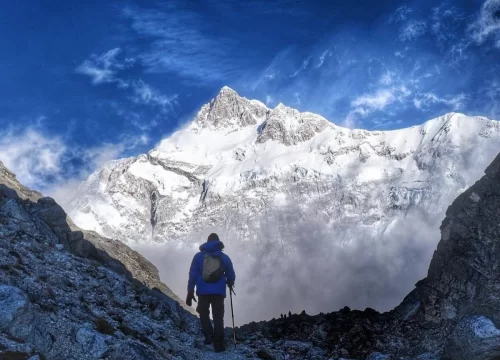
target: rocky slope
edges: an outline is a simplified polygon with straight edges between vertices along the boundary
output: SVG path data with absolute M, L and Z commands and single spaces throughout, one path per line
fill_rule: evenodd
M 137 252 L 131 249 L 120 241 L 104 238 L 95 232 L 81 229 L 73 223 L 71 219 L 66 214 L 62 208 L 52 201 L 46 200 L 47 209 L 43 211 L 48 221 L 52 221 L 55 226 L 61 226 L 55 229 L 61 243 L 65 245 L 67 249 L 74 251 L 79 251 L 76 244 L 80 244 L 84 240 L 95 246 L 96 250 L 100 253 L 104 252 L 113 259 L 117 260 L 123 264 L 133 277 L 142 282 L 151 288 L 156 288 L 160 290 L 170 297 L 177 301 L 187 310 L 192 311 L 192 309 L 186 306 L 184 302 L 175 295 L 165 284 L 161 282 L 158 271 L 154 265 Z M 0 160 L 0 183 L 16 191 L 17 195 L 22 199 L 37 202 L 43 197 L 41 193 L 28 188 L 18 182 L 14 173 L 10 172 Z M 65 233 L 71 233 L 70 238 Z M 87 256 L 86 252 L 81 255 Z

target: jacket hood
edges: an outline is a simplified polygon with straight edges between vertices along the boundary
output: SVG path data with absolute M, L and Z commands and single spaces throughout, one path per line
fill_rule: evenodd
M 221 254 L 223 249 L 224 249 L 224 245 L 220 240 L 217 240 L 213 241 L 209 241 L 201 245 L 199 249 L 200 251 L 209 255 L 217 255 Z

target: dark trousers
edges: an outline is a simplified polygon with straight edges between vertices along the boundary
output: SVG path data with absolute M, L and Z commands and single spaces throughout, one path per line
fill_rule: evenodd
M 199 314 L 203 333 L 206 339 L 209 339 L 213 341 L 214 346 L 223 346 L 224 340 L 224 297 L 220 295 L 198 295 L 198 302 L 197 311 Z M 212 312 L 214 325 L 213 328 L 210 320 L 210 305 L 212 308 Z

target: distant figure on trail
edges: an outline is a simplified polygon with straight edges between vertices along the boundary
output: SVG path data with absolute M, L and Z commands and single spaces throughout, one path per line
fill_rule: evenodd
M 224 300 L 226 296 L 226 284 L 231 290 L 235 282 L 235 274 L 231 260 L 227 255 L 222 252 L 224 245 L 219 239 L 217 234 L 213 233 L 208 236 L 208 241 L 200 246 L 200 252 L 195 255 L 192 261 L 189 273 L 188 289 L 188 294 L 186 300 L 186 305 L 191 306 L 193 300 L 196 301 L 194 294 L 195 288 L 199 301 L 196 309 L 200 316 L 202 330 L 205 337 L 205 345 L 213 344 L 216 353 L 225 351 L 224 340 Z M 210 305 L 212 308 L 212 315 L 214 323 L 214 328 L 210 320 Z

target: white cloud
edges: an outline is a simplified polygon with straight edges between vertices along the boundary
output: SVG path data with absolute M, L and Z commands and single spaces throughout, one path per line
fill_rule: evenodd
M 342 126 L 350 129 L 354 129 L 356 128 L 360 125 L 355 113 L 351 112 L 347 115 L 347 117 L 339 124 Z
M 65 192 L 70 193 L 69 189 L 76 191 L 77 185 L 87 176 L 108 161 L 119 158 L 127 151 L 149 144 L 150 140 L 145 134 L 129 135 L 123 135 L 118 143 L 106 143 L 86 148 L 73 144 L 69 145 L 60 136 L 52 136 L 43 131 L 39 126 L 22 129 L 12 127 L 0 132 L 0 159 L 8 169 L 15 173 L 19 181 L 25 185 L 48 194 L 57 193 L 61 194 Z M 55 199 L 64 203 L 65 198 L 61 197 Z M 75 160 L 79 164 L 74 166 Z
M 310 57 L 303 61 L 301 65 L 290 77 L 295 77 L 303 71 L 307 69 L 308 66 L 310 61 Z
M 91 77 L 93 85 L 96 85 L 104 83 L 110 83 L 117 82 L 122 86 L 126 86 L 116 76 L 117 72 L 129 66 L 133 63 L 133 60 L 127 59 L 120 61 L 116 57 L 123 51 L 119 48 L 114 48 L 100 55 L 92 54 L 89 59 L 86 59 L 81 65 L 76 68 L 75 72 Z
M 272 96 L 268 95 L 266 95 L 266 106 L 273 106 L 271 105 L 275 104 L 275 102 Z
M 276 55 L 268 66 L 253 80 L 249 81 L 248 87 L 255 91 L 258 87 L 265 86 L 274 81 L 279 77 L 281 73 L 288 74 L 288 70 L 292 71 L 292 65 L 290 65 L 290 61 L 295 55 L 291 48 L 287 48 Z
M 386 71 L 381 77 L 379 81 L 381 85 L 390 85 L 394 82 L 394 78 L 396 74 L 392 71 Z
M 63 168 L 62 164 L 67 148 L 61 138 L 57 137 L 48 137 L 33 129 L 29 128 L 22 132 L 16 131 L 12 129 L 0 132 L 0 159 L 6 167 L 13 171 L 21 182 L 28 186 L 45 185 L 48 181 L 58 179 L 62 176 Z
M 76 68 L 76 72 L 86 75 L 90 77 L 94 85 L 106 83 L 115 83 L 119 89 L 131 91 L 133 94 L 128 98 L 137 104 L 150 105 L 159 107 L 162 112 L 166 113 L 174 110 L 177 103 L 177 95 L 167 96 L 142 80 L 134 80 L 128 79 L 122 74 L 118 72 L 128 69 L 135 63 L 135 59 L 127 58 L 118 59 L 118 56 L 122 54 L 121 48 L 114 48 L 100 55 L 93 54 L 78 67 Z
M 469 98 L 466 94 L 459 94 L 454 96 L 443 98 L 445 97 L 440 97 L 435 94 L 431 92 L 425 93 L 419 93 L 413 98 L 413 102 L 415 107 L 420 110 L 428 110 L 432 104 L 443 104 L 449 106 L 453 110 L 459 110 L 465 105 L 465 101 Z
M 500 0 L 487 0 L 482 7 L 478 18 L 469 28 L 470 35 L 476 43 L 481 44 L 491 37 L 495 38 L 497 47 L 500 47 Z
M 447 7 L 445 4 L 432 9 L 432 12 L 430 30 L 435 37 L 438 45 L 442 50 L 450 39 L 456 38 L 459 33 L 459 28 L 467 18 L 468 16 L 454 7 Z
M 319 62 L 316 67 L 316 68 L 320 68 L 324 64 L 326 56 L 332 56 L 332 54 L 329 50 L 325 50 L 321 55 L 319 58 Z
M 294 92 L 295 100 L 296 105 L 300 105 L 301 104 L 300 93 L 296 92 L 295 94 Z
M 412 41 L 425 34 L 427 29 L 427 25 L 425 21 L 410 20 L 400 31 L 399 37 L 401 41 L 406 42 Z
M 351 102 L 351 110 L 343 122 L 343 125 L 350 128 L 356 128 L 359 124 L 359 117 L 365 117 L 378 111 L 385 111 L 387 115 L 393 115 L 393 112 L 388 110 L 389 106 L 393 105 L 396 103 L 404 103 L 412 93 L 412 91 L 403 85 L 394 86 L 389 88 L 385 87 L 379 89 L 372 93 L 366 94 L 358 97 Z M 376 125 L 376 126 L 381 127 L 382 120 L 378 119 Z M 382 77 L 380 81 L 388 81 L 387 78 Z M 391 84 L 395 83 L 391 76 Z
M 176 104 L 177 106 L 177 95 L 170 96 L 166 96 L 162 94 L 157 90 L 152 87 L 141 80 L 132 83 L 132 87 L 134 91 L 133 101 L 137 103 L 144 104 L 149 104 L 158 106 L 164 110 L 169 111 L 173 111 Z
M 363 95 L 357 98 L 351 102 L 351 106 L 355 108 L 355 112 L 360 114 L 365 115 L 373 111 L 382 110 L 392 103 L 396 100 L 392 90 L 388 89 L 378 89 L 375 93 L 371 94 Z
M 142 52 L 139 56 L 143 66 L 150 72 L 158 73 L 167 72 L 206 83 L 241 75 L 242 68 L 240 62 L 247 59 L 239 54 L 231 51 L 236 43 L 227 36 L 214 37 L 207 34 L 204 28 L 205 23 L 202 15 L 184 2 L 172 0 L 164 3 L 152 10 L 134 6 L 127 6 L 123 8 L 122 15 L 126 17 L 132 28 L 141 38 L 149 43 L 148 49 Z
M 407 18 L 413 11 L 410 7 L 406 6 L 401 6 L 393 13 L 389 19 L 390 24 L 391 23 L 398 23 L 407 19 Z

